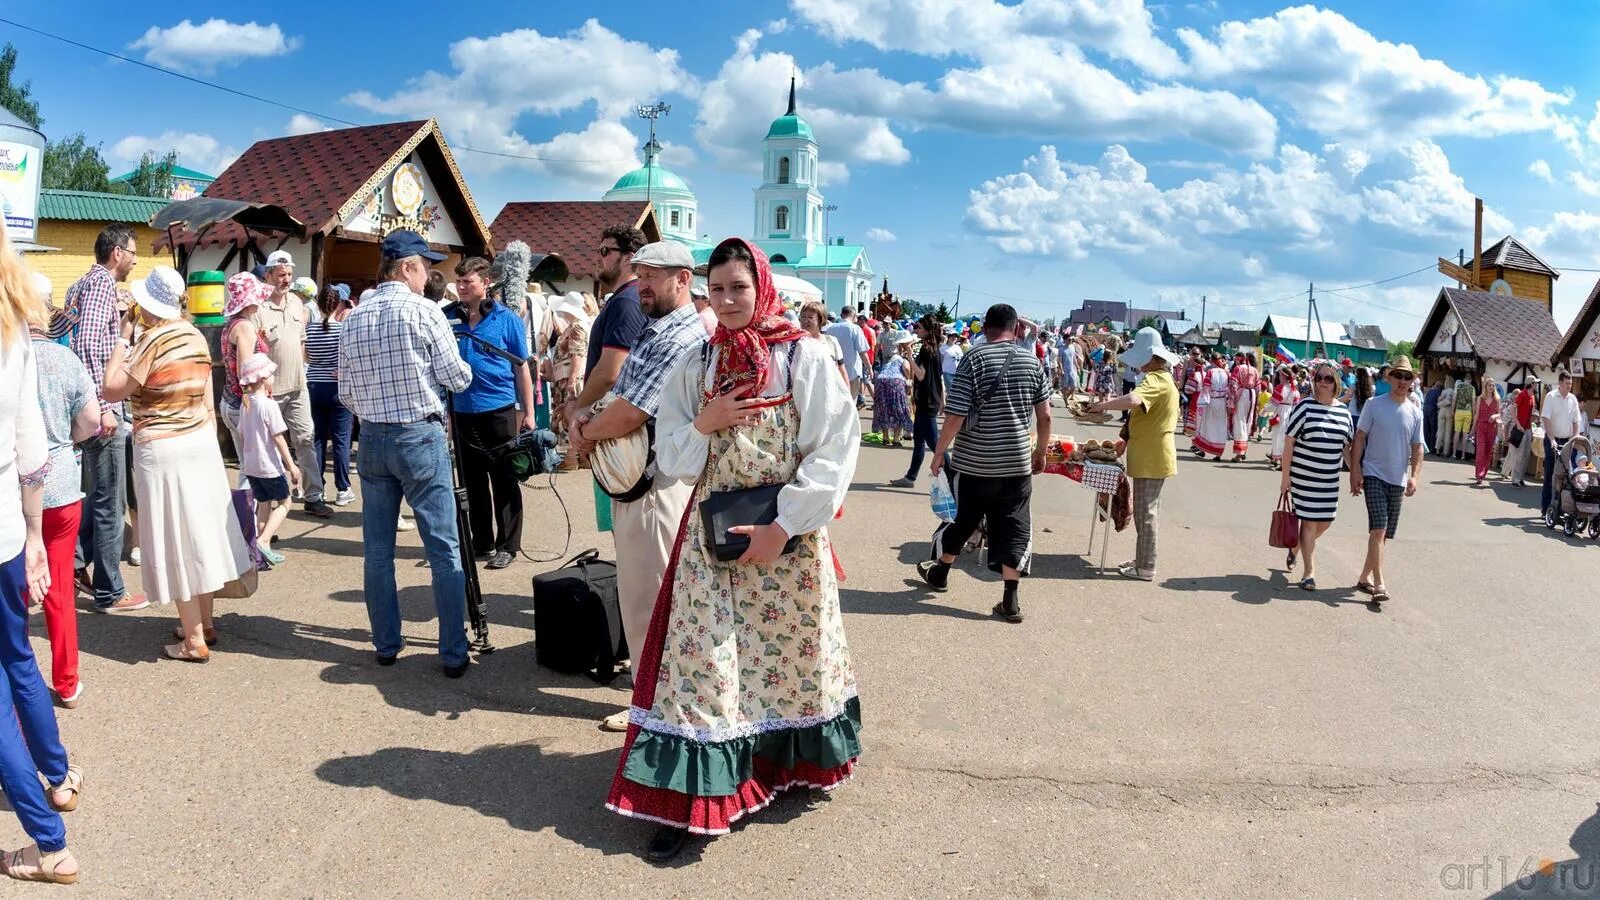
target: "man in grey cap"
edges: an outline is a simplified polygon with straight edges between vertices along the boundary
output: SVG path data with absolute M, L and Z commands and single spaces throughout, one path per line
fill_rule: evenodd
M 586 456 L 597 442 L 622 437 L 648 425 L 657 413 L 666 379 L 686 357 L 699 353 L 708 338 L 690 296 L 694 260 L 685 245 L 665 240 L 641 247 L 632 258 L 641 308 L 651 320 L 622 367 L 612 393 L 618 398 L 592 419 L 580 417 L 570 437 L 573 452 Z M 657 475 L 645 495 L 628 502 L 613 500 L 613 517 L 617 552 L 619 606 L 634 672 L 637 672 L 652 613 L 679 524 L 695 487 L 692 481 L 670 480 Z M 628 730 L 627 710 L 606 718 L 601 727 L 619 732 Z

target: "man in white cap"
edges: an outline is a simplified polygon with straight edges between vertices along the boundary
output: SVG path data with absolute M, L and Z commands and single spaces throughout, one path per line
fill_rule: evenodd
M 1142 372 L 1143 376 L 1132 391 L 1111 400 L 1090 405 L 1091 412 L 1129 410 L 1131 414 L 1118 441 L 1119 452 L 1126 451 L 1128 475 L 1132 483 L 1133 519 L 1137 535 L 1135 559 L 1119 566 L 1118 572 L 1124 577 L 1145 581 L 1154 580 L 1156 564 L 1157 519 L 1160 497 L 1165 481 L 1177 473 L 1174 433 L 1180 408 L 1177 389 L 1170 370 L 1179 359 L 1178 355 L 1166 349 L 1157 330 L 1146 326 L 1137 332 L 1133 346 L 1122 354 L 1121 360 L 1132 371 Z
M 293 291 L 295 264 L 289 252 L 277 250 L 268 255 L 265 265 L 265 281 L 271 290 L 269 298 L 259 306 L 252 320 L 269 345 L 268 355 L 277 367 L 274 377 L 274 394 L 288 428 L 290 445 L 305 476 L 304 492 L 305 512 L 313 517 L 328 518 L 334 513 L 324 499 L 323 475 L 315 459 L 310 401 L 305 379 L 307 306 Z
M 708 338 L 689 295 L 694 260 L 685 245 L 664 240 L 641 247 L 633 254 L 632 264 L 637 280 L 640 307 L 651 321 L 624 362 L 613 389 L 617 399 L 591 420 L 580 417 L 568 437 L 574 454 L 587 455 L 597 442 L 622 437 L 647 426 L 656 415 L 667 378 L 686 358 L 699 353 Z M 694 483 L 655 476 L 646 494 L 630 501 L 612 500 L 617 553 L 619 606 L 634 672 L 639 671 L 639 660 L 676 533 L 694 489 Z M 601 727 L 619 732 L 628 730 L 627 710 L 606 718 Z M 647 470 L 653 472 L 653 459 Z

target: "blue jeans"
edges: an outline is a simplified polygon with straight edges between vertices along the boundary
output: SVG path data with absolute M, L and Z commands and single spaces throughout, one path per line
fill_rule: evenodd
M 468 662 L 468 644 L 465 632 L 465 579 L 460 556 L 450 457 L 443 425 L 427 421 L 403 425 L 362 422 L 357 464 L 363 489 L 364 592 L 375 648 L 380 657 L 398 655 L 403 645 L 394 569 L 397 520 L 402 497 L 411 504 L 431 569 L 433 594 L 439 626 L 439 651 L 445 666 L 456 666 Z
M 0 786 L 26 832 L 44 852 L 53 852 L 66 847 L 66 834 L 61 816 L 49 807 L 36 773 L 42 773 L 52 785 L 61 783 L 67 776 L 68 755 L 61 742 L 49 692 L 44 683 L 28 637 L 28 603 L 24 557 L 22 553 L 0 566 L 0 689 Z
M 308 386 L 313 424 L 313 444 L 318 471 L 326 471 L 328 446 L 331 441 L 334 470 L 333 475 L 337 489 L 342 492 L 350 489 L 349 461 L 353 420 L 353 414 L 338 401 L 338 383 L 310 382 Z
M 120 568 L 124 539 L 124 518 L 127 462 L 126 436 L 120 428 L 116 434 L 93 438 L 83 445 L 82 469 L 85 494 L 79 544 L 85 564 L 91 567 L 94 602 L 99 607 L 108 607 L 123 597 L 126 591 L 120 572 Z
M 919 410 L 914 413 L 912 457 L 906 478 L 914 481 L 919 475 L 925 452 L 931 452 L 937 444 L 938 436 L 938 414 L 931 411 L 925 413 Z

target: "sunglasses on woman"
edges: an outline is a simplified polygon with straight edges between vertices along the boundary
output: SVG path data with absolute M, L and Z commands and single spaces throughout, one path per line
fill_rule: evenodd
M 1339 381 L 1334 375 L 1320 375 L 1315 377 L 1314 381 L 1317 383 L 1326 383 L 1335 384 Z

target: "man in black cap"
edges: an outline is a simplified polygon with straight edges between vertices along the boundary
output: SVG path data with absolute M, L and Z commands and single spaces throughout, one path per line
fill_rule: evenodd
M 445 432 L 443 391 L 459 393 L 471 383 L 472 371 L 461 357 L 454 334 L 437 305 L 420 295 L 429 275 L 429 262 L 445 259 L 414 231 L 396 230 L 383 239 L 377 289 L 346 318 L 339 352 L 339 399 L 361 422 L 358 466 L 363 489 L 364 592 L 379 665 L 392 665 L 403 646 L 394 572 L 395 533 L 402 496 L 414 510 L 431 569 L 433 592 L 439 624 L 439 650 L 447 677 L 462 677 L 468 667 L 468 644 L 465 634 L 465 578 L 460 559 L 450 455 Z

